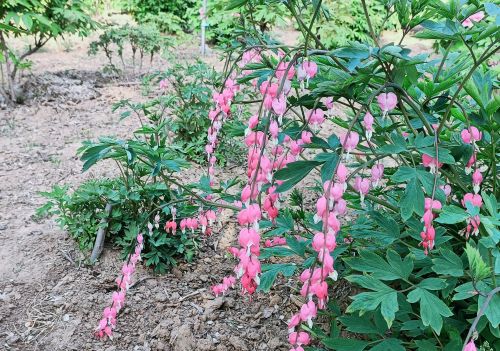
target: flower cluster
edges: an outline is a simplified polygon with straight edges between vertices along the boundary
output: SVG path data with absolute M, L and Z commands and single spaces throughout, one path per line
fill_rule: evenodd
M 425 198 L 424 210 L 424 214 L 422 218 L 424 225 L 422 232 L 420 234 L 422 240 L 420 244 L 421 244 L 424 249 L 424 253 L 427 255 L 429 251 L 434 248 L 435 240 L 435 229 L 433 225 L 433 221 L 437 215 L 433 213 L 433 210 L 441 210 L 442 206 L 441 202 L 437 200 L 433 200 L 432 198 Z
M 483 137 L 482 133 L 474 126 L 469 126 L 471 127 L 462 130 L 461 137 L 464 144 L 472 145 L 472 154 L 465 168 L 465 173 L 468 174 L 472 173 L 471 178 L 474 193 L 466 193 L 461 201 L 463 206 L 467 209 L 467 203 L 475 207 L 482 207 L 482 198 L 479 193 L 481 189 L 481 184 L 483 181 L 483 176 L 480 169 L 477 164 L 477 153 L 479 149 L 477 144 Z M 466 219 L 467 225 L 465 232 L 466 239 L 468 239 L 470 235 L 479 235 L 480 218 L 479 215 L 475 214 Z
M 461 135 L 462 141 L 466 144 L 471 144 L 473 151 L 472 155 L 466 166 L 465 170 L 466 174 L 470 174 L 474 168 L 472 175 L 472 181 L 474 193 L 479 193 L 481 184 L 483 180 L 483 177 L 480 170 L 477 166 L 476 163 L 478 147 L 476 143 L 482 139 L 482 134 L 476 127 L 472 126 L 470 128 L 462 130 Z
M 196 230 L 200 229 L 202 233 L 207 235 L 211 234 L 211 227 L 214 223 L 216 219 L 216 214 L 214 210 L 208 210 L 206 211 L 200 211 L 197 217 L 189 217 L 181 219 L 179 223 L 179 226 L 183 235 L 187 230 L 191 230 L 192 234 Z M 172 219 L 166 222 L 164 228 L 167 233 L 176 234 L 177 229 L 178 225 L 176 219 L 176 215 L 175 208 L 172 208 Z
M 470 235 L 479 235 L 480 218 L 478 214 L 475 215 L 472 215 L 466 219 L 467 226 L 465 230 L 465 235 L 468 240 Z M 482 199 L 481 195 L 477 194 L 468 193 L 464 195 L 464 196 L 461 202 L 463 206 L 467 209 L 467 204 L 471 205 L 478 208 L 482 207 Z
M 124 305 L 126 293 L 130 286 L 132 276 L 135 270 L 137 262 L 141 260 L 141 252 L 143 248 L 143 235 L 139 234 L 137 237 L 134 253 L 129 255 L 128 259 L 122 268 L 122 276 L 117 278 L 116 282 L 118 286 L 118 290 L 113 293 L 111 306 L 105 308 L 103 312 L 103 317 L 99 322 L 99 324 L 94 334 L 98 337 L 107 337 L 112 338 L 112 331 L 116 326 L 116 318 L 120 310 Z
M 257 115 L 250 116 L 245 134 L 245 144 L 248 148 L 247 167 L 247 183 L 242 190 L 241 197 L 240 210 L 237 216 L 241 227 L 239 235 L 239 248 L 231 248 L 230 252 L 240 261 L 235 269 L 236 276 L 240 279 L 243 293 L 253 294 L 260 282 L 261 266 L 259 260 L 261 237 L 259 231 L 259 222 L 263 216 L 274 222 L 279 212 L 279 194 L 275 191 L 282 181 L 272 179 L 274 172 L 285 167 L 288 163 L 294 162 L 303 150 L 304 145 L 311 143 L 313 135 L 310 131 L 303 129 L 298 139 L 292 139 L 289 135 L 285 135 L 280 139 L 281 128 L 283 117 L 287 110 L 287 97 L 291 90 L 292 82 L 296 75 L 297 81 L 306 83 L 316 75 L 317 71 L 316 63 L 305 60 L 296 69 L 292 62 L 285 61 L 283 53 L 278 53 L 280 61 L 276 68 L 274 77 L 263 82 L 258 86 L 254 79 L 254 85 L 262 97 L 263 112 L 267 114 L 267 127 L 262 130 L 259 126 L 261 116 Z M 240 68 L 244 68 L 246 64 L 260 61 L 261 57 L 259 51 L 251 50 L 244 53 L 239 64 Z M 325 120 L 323 111 L 319 109 L 310 112 L 308 121 L 311 128 L 318 128 Z M 216 135 L 217 129 L 210 129 L 209 134 L 209 143 L 206 148 L 209 160 L 213 159 L 213 149 L 216 143 Z M 276 238 L 265 242 L 266 246 L 284 245 L 287 241 L 283 238 Z M 212 287 L 215 293 L 222 293 L 228 285 L 223 283 Z M 257 196 L 267 185 L 262 205 L 257 202 Z M 225 110 L 215 98 L 217 106 L 211 113 L 214 117 L 219 114 L 218 109 Z M 252 72 L 242 71 L 243 76 Z M 214 94 L 216 98 L 220 95 Z
M 213 93 L 213 99 L 215 104 L 215 108 L 209 111 L 209 119 L 211 120 L 211 124 L 208 130 L 207 138 L 208 142 L 205 147 L 205 150 L 207 154 L 207 159 L 209 162 L 209 168 L 208 172 L 210 179 L 210 184 L 213 184 L 214 167 L 216 162 L 216 158 L 214 152 L 218 142 L 218 136 L 224 121 L 231 116 L 231 104 L 234 98 L 235 94 L 240 88 L 234 79 L 229 78 L 225 81 L 224 88 L 221 93 Z
M 348 168 L 342 163 L 338 163 L 334 177 L 330 181 L 326 181 L 323 185 L 323 195 L 316 201 L 316 212 L 314 216 L 314 223 L 322 222 L 324 231 L 315 233 L 312 243 L 312 247 L 317 254 L 318 267 L 308 268 L 301 273 L 300 278 L 302 283 L 301 294 L 308 301 L 302 305 L 299 313 L 292 316 L 288 323 L 289 335 L 289 340 L 293 348 L 289 351 L 303 351 L 302 345 L 309 344 L 309 335 L 304 332 L 295 333 L 295 328 L 301 323 L 307 323 L 310 329 L 319 309 L 325 309 L 328 301 L 328 285 L 326 279 L 329 278 L 335 281 L 338 275 L 334 267 L 334 261 L 332 254 L 337 245 L 336 238 L 341 228 L 340 218 L 345 215 L 347 208 L 347 203 L 343 196 L 347 188 Z M 370 188 L 377 188 L 383 177 L 384 167 L 380 162 L 373 165 L 370 171 L 372 178 L 355 177 L 353 187 L 355 191 L 359 193 L 361 202 L 363 205 L 365 195 L 369 192 Z M 345 159 L 349 160 L 349 154 L 357 148 L 360 138 L 356 132 L 349 130 L 344 134 L 340 136 L 340 142 L 345 153 Z M 377 99 L 383 114 L 382 118 L 397 105 L 397 99 L 394 93 L 380 94 Z M 362 124 L 365 129 L 365 133 L 368 143 L 372 135 L 374 119 L 371 113 L 367 112 Z M 331 108 L 332 100 L 327 100 L 326 108 Z

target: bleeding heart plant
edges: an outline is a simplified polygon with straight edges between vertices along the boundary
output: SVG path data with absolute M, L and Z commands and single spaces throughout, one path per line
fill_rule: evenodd
M 414 54 L 409 46 L 391 44 L 382 46 L 367 17 L 373 45 L 358 43 L 331 51 L 326 50 L 311 24 L 305 24 L 298 14 L 309 10 L 312 22 L 322 16 L 321 1 L 308 6 L 289 1 L 286 5 L 304 36 L 303 45 L 292 47 L 271 43 L 257 33 L 258 40 L 243 40 L 226 49 L 236 60 L 226 73 L 232 83 L 215 95 L 206 149 L 210 160 L 217 147 L 219 129 L 232 115 L 233 106 L 241 101 L 256 104 L 257 113 L 249 117 L 244 136 L 248 151 L 246 174 L 240 198 L 236 200 L 240 227 L 239 246 L 229 250 L 238 260 L 235 273 L 245 294 L 268 291 L 280 273 L 288 278 L 299 272 L 297 292 L 302 296 L 302 307 L 288 322 L 290 348 L 295 351 L 314 343 L 333 350 L 438 350 L 475 349 L 474 340 L 498 345 L 500 317 L 496 308 L 500 303 L 497 281 L 500 270 L 497 155 L 498 143 L 498 98 L 492 90 L 499 82 L 487 68 L 498 47 L 497 5 L 475 2 L 447 7 L 440 1 L 414 1 L 387 3 L 387 15 L 397 14 L 403 33 L 401 41 L 419 24 L 423 28 L 416 37 L 443 40 L 443 53 L 439 60 L 424 54 Z M 339 308 L 334 293 L 337 279 L 345 279 L 363 290 L 344 311 Z M 294 255 L 295 260 L 265 265 L 266 259 Z M 358 340 L 344 339 L 340 330 L 365 335 Z M 348 121 L 334 113 L 334 104 L 344 109 Z M 304 192 L 315 196 L 313 203 L 304 203 Z M 215 191 L 219 186 L 209 169 L 210 183 Z M 218 294 L 227 290 L 223 282 L 213 289 Z M 304 184 L 317 184 L 305 190 Z

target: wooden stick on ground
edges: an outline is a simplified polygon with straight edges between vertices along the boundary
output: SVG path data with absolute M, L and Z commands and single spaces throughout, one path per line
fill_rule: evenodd
M 103 250 L 107 225 L 108 220 L 111 213 L 112 207 L 111 203 L 107 203 L 105 209 L 105 217 L 102 218 L 100 223 L 92 253 L 90 259 L 91 263 L 95 263 L 99 257 Z

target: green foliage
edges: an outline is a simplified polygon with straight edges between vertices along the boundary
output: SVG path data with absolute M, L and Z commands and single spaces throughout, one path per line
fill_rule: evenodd
M 268 31 L 276 25 L 285 24 L 285 7 L 280 1 L 272 0 L 241 1 L 236 7 L 224 0 L 207 0 L 207 41 L 216 44 L 228 42 L 247 30 L 256 29 L 263 32 Z M 185 1 L 166 1 L 148 0 L 144 1 L 134 0 L 121 5 L 130 12 L 139 23 L 147 23 L 154 24 L 162 33 L 179 34 L 186 32 L 199 31 L 201 25 L 200 10 L 202 3 L 193 0 Z M 247 16 L 250 12 L 253 16 Z M 245 17 L 245 22 L 241 19 Z
M 167 221 L 174 220 L 172 209 L 176 208 L 175 221 L 186 218 L 198 217 L 200 211 L 210 209 L 212 204 L 204 200 L 205 191 L 213 192 L 205 186 L 186 185 L 178 180 L 189 166 L 180 147 L 171 143 L 171 119 L 166 104 L 170 97 L 162 95 L 143 103 L 136 103 L 126 100 L 121 101 L 114 106 L 114 110 L 122 109 L 121 118 L 137 118 L 140 125 L 133 133 L 130 138 L 102 137 L 94 141 L 86 141 L 78 151 L 83 163 L 83 172 L 99 163 L 112 161 L 117 166 L 116 171 L 121 177 L 111 181 L 101 180 L 84 184 L 71 193 L 64 188 L 55 188 L 53 192 L 45 194 L 49 199 L 49 203 L 38 212 L 57 215 L 59 223 L 67 229 L 79 242 L 82 249 L 90 249 L 102 216 L 102 210 L 108 203 L 113 205 L 110 221 L 106 227 L 110 232 L 109 238 L 114 238 L 115 242 L 124 247 L 125 254 L 135 242 L 135 238 L 138 232 L 145 232 L 145 244 L 144 255 L 146 264 L 154 266 L 156 271 L 163 272 L 179 258 L 191 260 L 196 253 L 201 228 L 184 232 L 179 228 L 175 234 L 167 233 L 164 228 Z M 201 200 L 203 209 L 195 204 L 194 199 Z M 201 189 L 199 195 L 193 191 L 197 188 Z M 228 189 L 232 184 L 226 184 Z
M 370 42 L 370 37 L 369 28 L 365 16 L 361 1 L 335 1 L 329 0 L 323 2 L 322 13 L 323 14 L 318 22 L 319 27 L 318 31 L 318 35 L 324 45 L 329 48 L 334 48 L 347 45 L 348 43 L 356 41 L 361 42 Z M 372 24 L 377 33 L 383 30 L 393 30 L 397 28 L 397 22 L 393 16 L 390 18 L 388 10 L 385 4 L 387 0 L 367 0 L 367 6 Z
M 183 32 L 183 20 L 172 13 L 162 12 L 157 13 L 146 13 L 141 19 L 141 23 L 145 24 L 149 24 L 155 26 L 161 33 L 180 34 Z
M 247 35 L 249 31 L 258 31 L 264 33 L 276 26 L 286 24 L 286 8 L 280 1 L 270 0 L 244 1 L 240 1 L 236 7 L 223 0 L 214 0 L 209 1 L 207 17 L 208 23 L 207 39 L 214 44 L 227 44 L 232 41 Z
M 136 61 L 136 56 L 139 56 L 139 69 L 142 68 L 144 56 L 148 57 L 151 64 L 155 54 L 158 54 L 168 46 L 171 45 L 169 39 L 163 36 L 160 32 L 154 25 L 147 25 L 131 26 L 127 24 L 122 26 L 110 26 L 99 36 L 98 40 L 91 42 L 88 51 L 88 55 L 95 55 L 102 50 L 105 54 L 109 63 L 109 67 L 116 71 L 118 70 L 113 59 L 115 53 L 117 54 L 122 66 L 124 72 L 126 67 L 124 52 L 128 45 L 132 53 L 132 64 L 135 69 Z
M 39 50 L 51 39 L 56 39 L 65 35 L 74 34 L 85 37 L 98 26 L 87 13 L 87 9 L 83 1 L 77 0 L 46 0 L 42 1 L 32 0 L 8 0 L 0 2 L 0 63 L 5 63 L 5 67 L 0 67 L 3 79 L 0 88 L 0 94 L 13 101 L 18 99 L 17 86 L 17 74 L 20 70 L 29 68 L 32 64 L 26 58 Z M 32 41 L 25 52 L 19 53 L 7 45 L 6 38 L 11 37 L 17 37 L 21 35 L 30 35 Z
M 22 34 L 31 34 L 39 36 L 41 40 L 48 38 L 56 38 L 64 34 L 76 34 L 83 37 L 88 35 L 90 31 L 96 27 L 96 23 L 86 14 L 87 9 L 83 1 L 53 0 L 42 1 L 28 0 L 24 1 L 16 0 L 7 0 L 0 3 L 0 23 L 11 26 L 10 29 L 16 28 L 23 31 Z M 11 32 L 7 31 L 5 35 L 18 35 L 22 33 L 14 30 Z
M 179 30 L 179 26 L 183 31 L 193 30 L 190 25 L 192 16 L 197 16 L 197 9 L 202 5 L 198 1 L 192 0 L 183 1 L 181 0 L 163 1 L 159 0 L 133 0 L 125 2 L 124 7 L 131 12 L 135 19 L 140 23 L 149 22 L 153 21 L 158 25 L 160 30 L 171 33 L 177 33 Z M 167 18 L 160 18 L 164 16 L 165 14 Z M 161 23 L 164 25 L 159 25 Z
M 207 163 L 205 150 L 206 140 L 206 132 L 211 125 L 207 115 L 212 105 L 212 94 L 214 87 L 222 85 L 221 75 L 200 60 L 193 64 L 175 64 L 170 68 L 162 72 L 157 72 L 144 78 L 144 89 L 148 92 L 161 95 L 154 99 L 159 101 L 161 109 L 168 109 L 173 117 L 167 122 L 170 130 L 175 136 L 173 142 L 185 155 L 189 159 L 201 164 Z M 221 143 L 217 151 L 217 158 L 220 162 L 225 163 L 230 160 L 234 163 L 242 163 L 243 151 L 242 144 L 233 138 L 230 129 L 242 123 L 237 120 L 223 127 L 225 137 L 221 138 Z M 160 81 L 166 85 L 165 89 L 158 91 Z
M 86 253 L 92 250 L 96 237 L 97 232 L 101 227 L 105 229 L 107 240 L 115 243 L 123 248 L 125 254 L 133 244 L 141 223 L 148 218 L 140 214 L 141 210 L 148 209 L 157 204 L 161 207 L 171 201 L 170 195 L 163 184 L 148 184 L 144 186 L 126 186 L 121 178 L 111 179 L 89 180 L 70 192 L 68 186 L 54 186 L 50 192 L 42 192 L 41 195 L 48 199 L 47 203 L 38 209 L 36 214 L 40 217 L 56 216 L 56 222 L 64 229 L 77 241 L 81 250 Z M 154 266 L 156 271 L 163 272 L 170 266 L 175 264 L 178 257 L 190 261 L 196 253 L 198 237 L 188 232 L 175 235 L 167 235 L 163 229 L 166 221 L 171 216 L 163 216 L 164 219 L 159 221 L 147 237 L 144 254 L 146 266 Z M 109 215 L 105 210 L 107 204 L 113 205 Z

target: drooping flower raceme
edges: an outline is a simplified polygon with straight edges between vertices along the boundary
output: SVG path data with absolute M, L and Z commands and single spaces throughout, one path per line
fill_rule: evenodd
M 111 306 L 105 308 L 103 312 L 103 316 L 98 325 L 95 331 L 95 335 L 100 338 L 108 336 L 107 337 L 112 338 L 113 329 L 116 327 L 116 318 L 121 308 L 123 308 L 125 301 L 126 293 L 130 286 L 132 274 L 134 273 L 137 262 L 141 260 L 141 252 L 143 248 L 143 243 L 144 239 L 142 234 L 138 234 L 136 240 L 134 252 L 128 256 L 128 260 L 124 264 L 122 268 L 122 275 L 116 281 L 119 289 L 113 293 Z
M 429 251 L 433 249 L 435 244 L 435 229 L 433 225 L 433 221 L 436 216 L 433 212 L 433 210 L 439 210 L 442 208 L 442 204 L 438 200 L 434 200 L 431 198 L 425 198 L 424 213 L 421 221 L 424 223 L 423 229 L 420 235 L 422 240 L 420 244 L 421 244 L 424 249 L 424 253 L 427 255 Z
M 466 220 L 467 226 L 465 230 L 465 235 L 468 240 L 470 235 L 478 235 L 479 233 L 480 219 L 479 215 L 470 215 Z M 475 207 L 482 207 L 482 203 L 483 203 L 481 195 L 478 194 L 466 193 L 461 201 L 464 208 L 468 209 L 468 205 Z

